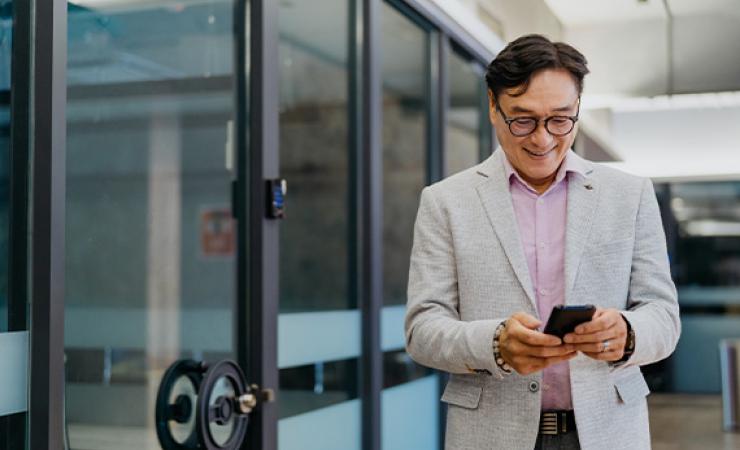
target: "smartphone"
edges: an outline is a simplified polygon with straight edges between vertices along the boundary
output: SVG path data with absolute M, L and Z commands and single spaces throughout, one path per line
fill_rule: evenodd
M 544 333 L 554 335 L 562 338 L 567 334 L 573 332 L 577 325 L 590 321 L 596 310 L 594 305 L 588 304 L 586 305 L 556 305 L 553 309 L 545 328 Z

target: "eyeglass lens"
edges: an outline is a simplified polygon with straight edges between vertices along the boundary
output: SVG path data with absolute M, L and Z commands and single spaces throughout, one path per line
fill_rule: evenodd
M 560 117 L 557 116 L 546 119 L 545 126 L 548 132 L 557 136 L 568 134 L 574 128 L 574 123 L 569 117 Z M 510 129 L 513 134 L 519 136 L 524 136 L 533 132 L 537 126 L 537 120 L 532 118 L 522 118 L 513 120 L 510 124 Z

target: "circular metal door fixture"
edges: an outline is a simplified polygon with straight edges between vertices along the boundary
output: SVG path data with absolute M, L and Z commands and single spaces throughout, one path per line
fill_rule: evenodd
M 235 450 L 240 447 L 246 435 L 248 420 L 248 414 L 251 410 L 246 399 L 252 395 L 250 389 L 247 385 L 243 372 L 235 362 L 228 360 L 222 360 L 211 366 L 205 374 L 197 400 L 196 423 L 201 446 L 207 450 Z
M 190 360 L 180 360 L 172 364 L 165 373 L 160 384 L 157 395 L 155 415 L 156 419 L 156 431 L 161 447 L 166 450 L 198 449 L 198 440 L 196 422 L 196 406 L 205 368 L 203 364 Z

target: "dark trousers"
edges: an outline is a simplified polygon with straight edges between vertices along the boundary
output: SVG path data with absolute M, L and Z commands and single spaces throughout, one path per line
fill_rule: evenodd
M 540 433 L 538 434 L 534 450 L 580 450 L 580 445 L 577 430 L 573 430 L 566 433 L 557 435 L 548 435 Z

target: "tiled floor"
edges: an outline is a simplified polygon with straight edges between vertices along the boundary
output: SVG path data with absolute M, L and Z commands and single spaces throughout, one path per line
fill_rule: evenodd
M 720 396 L 708 395 L 682 395 L 650 394 L 649 399 L 650 422 L 653 445 L 653 450 L 729 450 L 740 449 L 740 432 L 728 433 L 722 431 L 722 405 Z
M 653 450 L 740 450 L 740 433 L 726 433 L 722 431 L 722 408 L 720 396 L 696 395 L 650 394 L 649 399 L 651 433 L 653 440 Z M 159 448 L 152 429 L 94 427 L 94 426 L 73 425 L 69 426 L 74 450 L 126 449 L 151 450 Z

